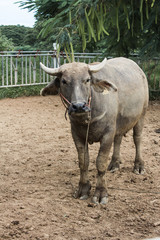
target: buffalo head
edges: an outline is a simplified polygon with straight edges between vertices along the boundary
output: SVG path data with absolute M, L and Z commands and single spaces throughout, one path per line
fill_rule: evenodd
M 50 94 L 54 95 L 58 93 L 62 96 L 65 102 L 68 106 L 69 114 L 73 116 L 78 114 L 78 115 L 90 112 L 91 87 L 93 85 L 94 90 L 98 92 L 105 92 L 111 89 L 117 90 L 115 85 L 109 81 L 105 79 L 105 71 L 104 71 L 107 60 L 106 61 L 106 57 L 101 63 L 88 64 L 84 63 L 76 62 L 65 64 L 57 68 L 49 68 L 44 65 L 40 63 L 42 69 L 48 74 L 56 77 L 48 86 L 41 91 L 41 95 L 46 95 Z M 102 74 L 96 74 L 101 73 Z

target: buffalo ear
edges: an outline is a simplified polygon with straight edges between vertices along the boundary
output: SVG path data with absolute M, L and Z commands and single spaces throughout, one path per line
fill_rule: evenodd
M 107 80 L 105 80 L 94 78 L 92 75 L 92 85 L 95 91 L 100 93 L 107 94 L 109 90 L 110 92 L 111 90 L 112 89 L 115 91 L 117 91 L 117 88 L 115 84 Z
M 59 93 L 60 81 L 58 77 L 54 79 L 47 85 L 47 86 L 40 91 L 40 95 L 44 96 L 49 95 L 57 95 Z

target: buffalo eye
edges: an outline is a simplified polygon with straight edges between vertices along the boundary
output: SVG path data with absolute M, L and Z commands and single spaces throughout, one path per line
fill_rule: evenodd
M 86 83 L 90 82 L 91 79 L 87 79 L 86 82 Z
M 65 79 L 62 79 L 62 82 L 64 85 L 68 83 L 67 82 Z

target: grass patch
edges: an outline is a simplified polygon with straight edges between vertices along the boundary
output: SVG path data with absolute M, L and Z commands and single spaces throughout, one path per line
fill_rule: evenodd
M 25 96 L 35 96 L 40 95 L 40 90 L 45 86 L 46 86 L 46 84 L 44 85 L 31 86 L 21 87 L 14 87 L 4 88 L 0 88 L 0 99 L 7 98 L 15 98 Z

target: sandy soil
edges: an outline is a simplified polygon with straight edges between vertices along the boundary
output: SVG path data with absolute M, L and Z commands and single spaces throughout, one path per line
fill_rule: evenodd
M 106 177 L 108 187 L 109 201 L 106 207 L 97 206 L 93 207 L 90 203 L 91 199 L 83 201 L 73 198 L 72 195 L 78 185 L 79 177 L 79 173 L 77 155 L 70 132 L 70 123 L 64 119 L 64 108 L 58 96 L 48 96 L 46 97 L 33 97 L 13 99 L 5 99 L 0 101 L 0 152 L 1 156 L 0 163 L 0 240 L 8 239 L 29 240 L 27 239 L 38 240 L 63 240 L 67 239 L 80 240 L 101 239 L 122 240 L 135 240 L 144 239 L 148 237 L 160 237 L 160 133 L 156 133 L 155 130 L 160 128 L 160 103 L 156 102 L 150 103 L 149 109 L 147 114 L 143 136 L 143 153 L 146 169 L 145 175 L 140 176 L 132 173 L 135 149 L 132 139 L 132 132 L 129 132 L 123 141 L 121 154 L 123 160 L 120 171 L 113 173 L 107 172 Z M 90 179 L 92 183 L 92 187 L 91 194 L 93 194 L 96 180 L 96 173 L 95 162 L 99 144 L 93 144 L 90 148 L 91 163 L 90 164 Z

